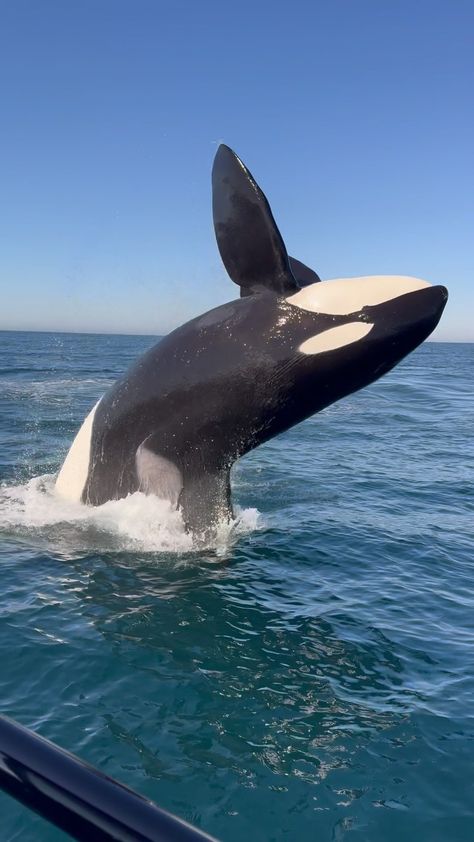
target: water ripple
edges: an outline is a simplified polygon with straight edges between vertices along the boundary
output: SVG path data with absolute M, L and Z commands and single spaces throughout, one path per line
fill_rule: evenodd
M 151 342 L 151 338 L 0 335 L 0 377 L 2 381 L 0 522 L 2 709 L 224 840 L 251 839 L 414 840 L 470 840 L 474 826 L 472 787 L 474 736 L 473 432 L 472 346 L 426 345 L 375 386 L 336 405 L 245 458 L 233 471 L 234 494 L 247 522 L 220 549 L 192 552 L 177 516 L 142 496 L 95 510 L 57 505 L 51 493 L 52 476 L 82 415 L 123 366 Z M 2 805 L 3 839 L 29 841 L 60 838 L 5 798 Z

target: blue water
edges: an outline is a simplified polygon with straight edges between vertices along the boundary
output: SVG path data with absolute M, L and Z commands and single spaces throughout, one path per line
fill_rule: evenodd
M 215 548 L 194 553 L 177 515 L 157 501 L 140 495 L 93 510 L 54 499 L 51 481 L 82 418 L 105 389 L 153 340 L 149 337 L 0 333 L 0 555 L 2 582 L 0 601 L 0 709 L 223 840 L 331 840 L 463 842 L 474 838 L 474 642 L 473 391 L 474 345 L 426 344 L 380 382 L 334 406 L 243 459 L 233 473 L 234 500 L 240 506 L 236 525 L 222 534 Z M 64 836 L 2 794 L 0 802 L 1 840 L 61 840 Z

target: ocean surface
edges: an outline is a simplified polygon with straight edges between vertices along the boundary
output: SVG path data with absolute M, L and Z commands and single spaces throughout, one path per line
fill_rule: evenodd
M 82 419 L 104 390 L 154 339 L 150 337 L 2 332 L 0 338 L 0 710 L 226 842 L 288 840 L 391 842 L 465 842 L 474 839 L 474 344 L 426 344 L 381 381 L 335 405 L 241 460 L 233 472 L 233 494 L 238 507 L 236 523 L 221 533 L 214 549 L 195 551 L 178 515 L 162 502 L 139 495 L 94 509 L 59 501 L 53 494 L 54 476 Z M 67 837 L 7 797 L 0 794 L 1 842 L 58 842 Z

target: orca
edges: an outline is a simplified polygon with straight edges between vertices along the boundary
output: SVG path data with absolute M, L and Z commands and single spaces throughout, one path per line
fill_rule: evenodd
M 378 276 L 321 281 L 315 271 L 289 256 L 265 195 L 238 156 L 227 145 L 220 146 L 215 157 L 212 176 L 214 225 L 219 251 L 230 278 L 240 287 L 240 298 L 218 307 L 177 328 L 144 354 L 98 402 L 81 426 L 57 478 L 56 489 L 61 496 L 95 506 L 141 491 L 165 499 L 181 510 L 186 528 L 198 536 L 209 538 L 220 520 L 232 518 L 230 468 L 239 457 L 345 396 L 369 384 L 386 373 L 428 337 L 438 323 L 447 300 L 447 289 L 415 278 L 399 276 Z

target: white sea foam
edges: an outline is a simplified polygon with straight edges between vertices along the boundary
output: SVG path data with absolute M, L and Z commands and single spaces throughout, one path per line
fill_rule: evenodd
M 172 508 L 168 502 L 139 492 L 120 500 L 110 501 L 98 507 L 92 507 L 62 499 L 54 491 L 55 475 L 45 475 L 34 478 L 21 485 L 0 485 L 0 531 L 24 538 L 33 538 L 42 545 L 62 553 L 72 553 L 92 551 L 117 551 L 161 553 L 187 553 L 197 549 L 191 534 L 185 531 L 181 513 Z M 261 519 L 256 509 L 237 509 L 235 521 L 219 523 L 212 547 L 218 555 L 224 555 L 237 537 L 261 528 Z

